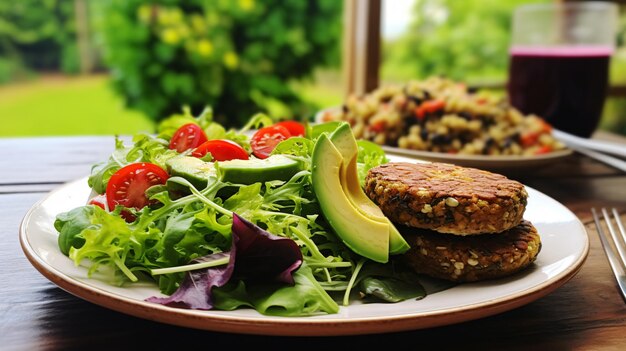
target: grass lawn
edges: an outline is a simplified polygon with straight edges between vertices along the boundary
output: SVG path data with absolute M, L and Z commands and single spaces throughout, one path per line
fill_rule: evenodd
M 131 134 L 143 131 L 152 132 L 155 124 L 143 114 L 124 108 L 122 99 L 108 87 L 108 78 L 104 76 L 72 77 L 54 76 L 45 76 L 34 81 L 8 85 L 0 87 L 0 118 L 2 122 L 0 129 L 0 137 L 58 135 L 100 135 Z
M 99 76 L 74 77 L 60 76 L 45 76 L 33 81 L 0 86 L 0 118 L 3 122 L 0 128 L 0 137 L 68 135 L 129 135 L 139 132 L 153 132 L 155 125 L 151 120 L 141 113 L 124 107 L 122 99 L 113 92 L 108 85 L 108 76 Z M 323 73 L 317 83 L 310 82 L 294 83 L 294 88 L 301 94 L 303 99 L 321 108 L 341 104 L 343 97 L 342 87 L 338 82 L 338 72 Z

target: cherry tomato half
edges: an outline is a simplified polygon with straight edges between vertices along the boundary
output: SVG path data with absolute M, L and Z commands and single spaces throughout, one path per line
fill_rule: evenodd
M 260 129 L 252 136 L 250 143 L 253 153 L 257 157 L 263 159 L 267 158 L 271 153 L 278 143 L 291 137 L 289 130 L 283 126 L 277 125 L 272 125 Z
M 107 203 L 110 210 L 114 209 L 116 205 L 121 205 L 128 208 L 133 208 L 140 209 L 149 204 L 149 201 L 145 194 L 146 190 L 153 185 L 164 184 L 169 177 L 166 171 L 154 164 L 150 163 L 136 163 L 125 166 L 112 175 L 107 185 L 106 192 Z
M 197 147 L 208 140 L 206 136 L 204 131 L 197 125 L 193 123 L 189 123 L 182 126 L 175 132 L 170 141 L 169 148 L 175 150 L 179 152 L 183 152 L 189 149 L 192 149 Z
M 210 152 L 214 161 L 226 161 L 236 159 L 246 160 L 249 158 L 247 152 L 239 145 L 231 140 L 221 139 L 216 139 L 214 140 L 210 140 L 200 145 L 192 152 L 192 156 L 197 157 L 203 157 Z
M 103 194 L 99 194 L 91 199 L 88 203 L 90 205 L 94 205 L 106 210 L 107 208 L 107 199 L 105 195 Z
M 303 124 L 296 121 L 290 120 L 286 120 L 288 121 L 282 121 L 275 124 L 274 125 L 286 127 L 285 128 L 290 132 L 291 136 L 304 136 L 305 132 L 305 127 Z

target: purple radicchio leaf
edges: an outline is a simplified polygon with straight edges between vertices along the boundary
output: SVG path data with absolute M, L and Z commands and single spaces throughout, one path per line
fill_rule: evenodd
M 231 278 L 258 281 L 277 281 L 292 285 L 294 284 L 292 273 L 299 268 L 302 263 L 302 254 L 297 244 L 291 239 L 274 235 L 233 213 L 232 236 L 232 245 L 229 253 L 219 253 L 196 258 L 190 263 L 196 263 L 212 261 L 230 255 L 229 261 L 226 266 L 215 267 L 187 272 L 178 290 L 168 297 L 149 297 L 146 301 L 174 307 L 191 309 L 208 310 L 213 308 L 212 291 L 213 287 L 220 287 L 229 282 Z

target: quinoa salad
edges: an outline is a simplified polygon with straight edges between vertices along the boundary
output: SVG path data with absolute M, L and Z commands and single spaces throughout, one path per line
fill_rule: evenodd
M 372 141 L 378 144 L 406 149 L 453 154 L 478 155 L 513 155 L 528 156 L 544 154 L 565 149 L 565 145 L 552 136 L 552 127 L 538 115 L 525 115 L 513 107 L 504 99 L 484 94 L 470 92 L 464 84 L 440 77 L 431 77 L 422 81 L 411 81 L 403 86 L 383 86 L 363 96 L 350 96 L 340 109 L 326 110 L 320 117 L 320 122 L 337 121 L 346 121 L 350 123 L 356 137 Z

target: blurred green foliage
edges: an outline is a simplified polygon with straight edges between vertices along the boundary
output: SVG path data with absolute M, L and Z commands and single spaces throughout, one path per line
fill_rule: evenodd
M 308 1 L 292 0 L 184 1 L 162 0 L 149 3 L 139 0 L 110 0 L 104 8 L 102 28 L 107 63 L 111 70 L 114 88 L 124 96 L 128 105 L 136 108 L 157 120 L 180 111 L 182 105 L 189 105 L 195 113 L 210 104 L 217 113 L 216 119 L 227 126 L 240 125 L 256 112 L 267 110 L 267 106 L 278 101 L 288 106 L 293 116 L 280 116 L 294 118 L 311 113 L 290 86 L 289 81 L 310 78 L 315 68 L 324 65 L 338 64 L 342 1 L 328 0 Z
M 384 43 L 383 60 L 383 78 L 390 80 L 406 80 L 406 77 L 424 78 L 433 75 L 443 75 L 453 79 L 468 82 L 501 81 L 506 78 L 508 61 L 508 50 L 513 9 L 522 4 L 542 2 L 551 2 L 555 0 L 465 0 L 461 1 L 449 0 L 416 0 L 413 10 L 413 19 L 409 29 L 400 38 Z
M 21 0 L 17 1 L 0 1 L 0 83 L 16 80 L 29 74 L 30 70 L 44 71 L 49 70 L 60 70 L 66 73 L 76 73 L 79 69 L 79 61 L 76 47 L 73 2 L 64 0 Z

